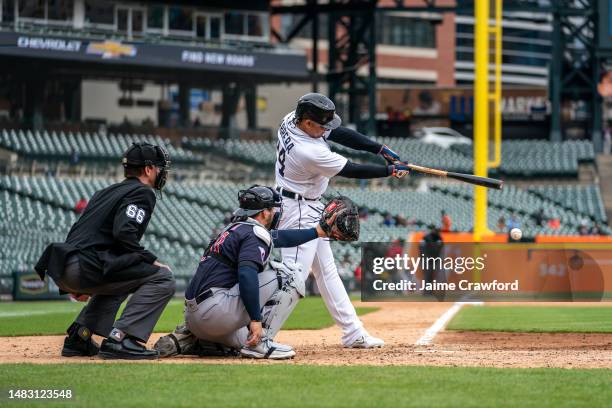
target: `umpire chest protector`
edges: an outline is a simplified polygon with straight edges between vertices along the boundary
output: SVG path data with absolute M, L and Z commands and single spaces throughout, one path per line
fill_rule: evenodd
M 271 254 L 273 249 L 273 241 L 270 233 L 262 224 L 249 217 L 244 220 L 233 222 L 226 226 L 222 232 L 218 234 L 215 238 L 211 239 L 202 257 L 210 257 L 215 259 L 233 269 L 237 269 L 238 265 L 236 260 L 229 257 L 222 252 L 222 245 L 226 238 L 231 235 L 235 228 L 240 225 L 247 225 L 252 226 L 253 233 L 268 246 L 267 254 L 263 260 L 263 267 L 267 266 Z

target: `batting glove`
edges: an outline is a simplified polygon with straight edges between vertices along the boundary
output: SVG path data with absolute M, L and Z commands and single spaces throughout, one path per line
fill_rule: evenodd
M 395 164 L 399 162 L 401 162 L 401 160 L 400 156 L 386 145 L 385 146 L 384 144 L 379 153 L 387 162 L 389 164 Z
M 398 179 L 410 174 L 410 169 L 407 165 L 403 164 L 397 164 L 392 166 L 392 170 L 390 175 Z

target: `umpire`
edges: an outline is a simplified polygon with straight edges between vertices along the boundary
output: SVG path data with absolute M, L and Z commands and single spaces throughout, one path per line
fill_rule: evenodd
M 158 262 L 156 256 L 139 244 L 151 218 L 156 202 L 155 190 L 161 191 L 165 184 L 170 161 L 167 151 L 162 147 L 145 143 L 134 143 L 125 152 L 122 162 L 124 168 L 125 180 L 96 192 L 91 199 L 81 217 L 72 227 L 64 243 L 53 243 L 46 248 L 35 268 L 42 280 L 46 273 L 54 280 L 62 292 L 70 293 L 81 301 L 91 296 L 88 303 L 68 329 L 61 356 L 92 356 L 97 354 L 106 359 L 158 359 L 158 351 L 146 349 L 142 343 L 146 343 L 163 310 L 175 292 L 175 281 L 169 267 Z M 117 310 L 130 294 L 132 294 L 120 318 L 115 321 Z M 100 347 L 91 338 L 93 332 L 105 338 Z

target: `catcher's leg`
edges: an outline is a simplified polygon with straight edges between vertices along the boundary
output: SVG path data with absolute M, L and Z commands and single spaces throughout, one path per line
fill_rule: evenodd
M 194 300 L 186 300 L 185 318 L 188 328 L 197 338 L 220 343 L 229 347 L 240 348 L 244 345 L 248 336 L 248 326 L 250 319 L 240 296 L 239 285 L 235 284 L 231 289 L 212 289 L 216 292 L 210 297 L 197 305 Z M 278 280 L 275 272 L 269 270 L 258 274 L 260 299 L 261 308 L 278 288 Z
M 254 346 L 245 346 L 239 351 L 243 357 L 258 358 L 285 359 L 295 357 L 295 352 L 292 347 L 277 343 L 272 341 L 305 292 L 305 286 L 298 266 L 294 264 L 284 264 L 271 261 L 269 266 L 273 269 L 266 271 L 259 275 L 265 274 L 277 280 L 276 288 L 272 294 L 260 292 L 261 300 L 265 300 L 262 309 L 262 323 L 265 333 L 260 343 Z M 243 329 L 235 332 L 235 338 L 244 344 L 249 330 Z
M 272 341 L 298 303 L 299 299 L 305 295 L 305 284 L 301 277 L 300 269 L 296 264 L 271 261 L 269 269 L 259 274 L 260 292 L 260 302 L 262 314 L 262 325 L 265 331 L 265 337 Z M 249 321 L 249 317 L 244 306 L 240 301 L 241 313 L 246 323 L 237 330 L 224 339 L 224 344 L 230 344 L 234 347 L 238 345 L 243 346 L 246 342 L 249 332 L 247 326 Z

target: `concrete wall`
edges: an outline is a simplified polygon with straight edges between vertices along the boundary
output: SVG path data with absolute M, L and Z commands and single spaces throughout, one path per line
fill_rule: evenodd
M 83 120 L 90 119 L 106 119 L 108 123 L 121 123 L 126 116 L 129 121 L 138 124 L 148 118 L 157 124 L 157 106 L 155 103 L 153 107 L 125 107 L 119 106 L 118 101 L 123 94 L 119 87 L 118 81 L 91 80 L 84 80 L 82 85 L 81 111 Z M 135 99 L 150 99 L 156 102 L 161 98 L 161 87 L 157 85 L 149 83 L 145 85 L 143 92 L 133 93 L 132 96 Z

